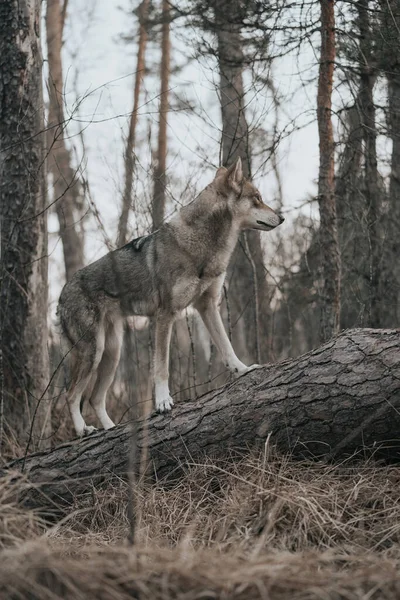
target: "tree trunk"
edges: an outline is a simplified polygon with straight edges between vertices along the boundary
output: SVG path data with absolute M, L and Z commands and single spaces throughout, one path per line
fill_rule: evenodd
M 378 182 L 378 172 L 377 163 L 375 109 L 373 94 L 376 76 L 373 64 L 374 60 L 372 52 L 373 39 L 369 19 L 369 0 L 359 0 L 357 4 L 360 41 L 359 61 L 360 69 L 360 81 L 359 104 L 360 116 L 365 148 L 364 152 L 365 158 L 364 164 L 365 178 L 364 192 L 366 201 L 368 243 L 369 249 L 369 271 L 367 275 L 369 280 L 368 327 L 379 327 L 381 319 L 380 290 L 379 278 L 380 270 L 380 245 L 378 228 L 380 216 L 380 196 Z
M 340 312 L 340 255 L 337 226 L 335 193 L 334 186 L 334 144 L 331 114 L 331 102 L 335 54 L 335 27 L 334 0 L 320 0 L 321 10 L 321 51 L 318 88 L 317 108 L 320 156 L 318 191 L 318 199 L 320 215 L 320 226 L 319 233 L 321 249 L 322 273 L 321 306 L 321 324 L 320 333 L 321 341 L 328 339 L 339 330 Z
M 131 115 L 129 130 L 126 144 L 125 161 L 125 180 L 121 214 L 119 221 L 117 243 L 117 247 L 123 246 L 127 241 L 129 211 L 131 207 L 131 199 L 134 169 L 135 169 L 135 156 L 134 152 L 135 148 L 137 119 L 137 114 L 139 103 L 140 90 L 145 68 L 145 52 L 147 40 L 147 33 L 146 22 L 149 5 L 149 0 L 143 0 L 138 10 L 139 22 L 139 34 L 137 60 L 135 77 L 133 109 Z
M 385 233 L 381 277 L 381 297 L 384 304 L 382 311 L 382 322 L 384 326 L 396 327 L 400 326 L 400 266 L 399 262 L 400 248 L 400 101 L 400 50 L 399 46 L 400 6 L 399 0 L 381 0 L 381 28 L 383 33 L 380 37 L 383 45 L 380 66 L 386 75 L 388 83 L 388 108 L 387 115 L 388 135 L 392 142 L 392 149 L 390 167 L 389 205 L 388 210 L 383 219 Z
M 162 9 L 162 17 L 163 21 L 162 25 L 161 62 L 161 90 L 157 157 L 157 162 L 154 174 L 154 193 L 152 211 L 153 230 L 157 230 L 163 222 L 165 217 L 166 160 L 167 150 L 167 122 L 169 89 L 170 61 L 170 20 L 169 9 L 170 5 L 168 0 L 163 0 Z
M 47 229 L 42 81 L 42 60 L 40 44 L 40 0 L 3 0 L 0 4 L 0 173 L 1 277 L 0 288 L 1 304 L 0 419 L 0 442 L 5 440 L 3 435 L 11 432 L 20 444 L 25 442 L 34 418 L 32 432 L 36 442 L 42 436 L 48 438 L 50 425 L 49 406 L 45 393 L 49 378 L 49 366 L 47 346 Z
M 339 238 L 341 257 L 341 327 L 346 329 L 352 327 L 364 327 L 370 323 L 370 248 L 367 218 L 367 211 L 363 170 L 364 152 L 361 101 L 361 88 L 353 105 L 347 111 L 346 125 L 347 135 L 345 145 L 340 157 L 340 161 L 336 178 L 336 196 Z
M 232 258 L 229 275 L 230 287 L 228 291 L 228 299 L 231 315 L 233 344 L 240 358 L 245 362 L 266 362 L 269 356 L 269 296 L 259 232 L 251 231 L 241 235 L 239 243 Z M 223 1 L 215 4 L 215 26 L 218 43 L 218 59 L 220 75 L 220 99 L 222 119 L 222 165 L 230 166 L 240 155 L 242 161 L 245 178 L 251 178 L 251 155 L 249 141 L 249 132 L 245 114 L 245 98 L 243 82 L 244 59 L 240 29 L 239 3 Z
M 60 0 L 47 0 L 46 23 L 49 75 L 48 81 L 49 101 L 49 108 L 47 138 L 49 170 L 52 176 L 55 205 L 60 227 L 60 236 L 62 241 L 66 276 L 67 282 L 73 274 L 84 266 L 84 248 L 82 231 L 78 231 L 77 224 L 82 217 L 82 213 L 79 209 L 79 204 L 81 189 L 77 173 L 71 166 L 70 152 L 66 146 L 64 137 L 66 126 L 64 111 L 64 100 L 62 62 L 61 55 L 64 18 Z
M 397 62 L 396 69 L 390 77 L 388 85 L 389 91 L 389 112 L 390 135 L 392 143 L 391 168 L 389 194 L 389 208 L 386 220 L 387 228 L 385 246 L 385 263 L 384 272 L 386 276 L 383 291 L 383 299 L 385 303 L 382 312 L 382 318 L 385 324 L 396 327 L 400 327 L 400 264 L 399 260 L 400 254 L 400 132 L 400 64 Z
M 400 444 L 400 341 L 399 330 L 354 329 L 346 332 L 301 357 L 265 367 L 242 376 L 238 380 L 195 401 L 178 403 L 170 415 L 152 414 L 148 420 L 139 421 L 138 448 L 147 448 L 151 464 L 150 471 L 160 477 L 178 474 L 179 467 L 186 462 L 202 461 L 207 456 L 217 460 L 234 451 L 242 452 L 251 447 L 262 447 L 269 436 L 281 451 L 300 456 L 342 458 L 368 446 L 376 453 L 380 444 L 386 443 L 386 454 L 398 461 Z M 28 500 L 33 504 L 70 502 L 72 495 L 88 488 L 88 480 L 101 481 L 113 474 L 122 475 L 126 473 L 131 436 L 130 425 L 126 424 L 105 432 L 99 432 L 87 438 L 66 443 L 50 452 L 36 454 L 11 462 L 6 469 L 24 470 L 29 480 L 37 487 L 29 493 Z

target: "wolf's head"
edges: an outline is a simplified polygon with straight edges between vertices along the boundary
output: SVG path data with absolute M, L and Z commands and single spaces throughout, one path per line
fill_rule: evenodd
M 265 231 L 270 231 L 282 223 L 285 219 L 264 203 L 260 193 L 252 183 L 244 178 L 240 156 L 236 161 L 229 169 L 222 167 L 218 169 L 215 177 L 214 184 L 217 189 L 226 199 L 233 214 L 233 218 L 237 221 L 239 228 L 243 230 L 250 229 L 255 229 Z

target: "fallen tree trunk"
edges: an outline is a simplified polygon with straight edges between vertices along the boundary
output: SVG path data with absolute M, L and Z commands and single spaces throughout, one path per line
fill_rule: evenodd
M 316 349 L 298 358 L 267 366 L 242 376 L 233 382 L 196 400 L 178 404 L 168 416 L 152 414 L 148 421 L 140 421 L 137 436 L 139 448 L 147 447 L 152 470 L 160 477 L 176 472 L 183 463 L 210 456 L 216 459 L 226 457 L 229 452 L 262 445 L 269 436 L 280 450 L 300 455 L 310 453 L 314 456 L 332 458 L 348 455 L 366 446 L 385 446 L 385 452 L 393 459 L 400 457 L 400 330 L 355 329 L 347 331 Z M 35 488 L 28 493 L 29 504 L 70 502 L 74 494 L 87 489 L 90 481 L 99 482 L 127 472 L 131 432 L 130 424 L 124 424 L 106 432 L 102 431 L 81 440 L 74 440 L 49 451 L 33 454 L 8 464 L 1 474 L 15 470 L 24 472 Z

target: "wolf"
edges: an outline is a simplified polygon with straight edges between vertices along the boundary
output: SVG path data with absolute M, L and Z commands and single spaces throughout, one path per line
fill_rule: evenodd
M 197 197 L 154 233 L 135 239 L 77 272 L 64 287 L 59 300 L 58 315 L 71 362 L 71 379 L 67 394 L 67 400 L 77 436 L 89 435 L 96 428 L 86 425 L 81 413 L 81 399 L 84 392 L 90 389 L 90 402 L 105 430 L 115 426 L 106 411 L 106 395 L 115 375 L 120 358 L 125 316 L 142 315 L 155 318 L 155 343 L 153 371 L 155 406 L 160 413 L 169 411 L 174 404 L 169 391 L 169 347 L 174 319 L 191 304 L 198 311 L 227 368 L 232 372 L 242 374 L 259 366 L 247 366 L 236 356 L 225 330 L 219 311 L 221 293 L 229 261 L 241 232 L 249 229 L 270 231 L 282 223 L 284 218 L 264 203 L 258 190 L 250 181 L 244 178 L 241 161 L 239 157 L 230 168 L 220 167 L 216 172 L 214 179 Z

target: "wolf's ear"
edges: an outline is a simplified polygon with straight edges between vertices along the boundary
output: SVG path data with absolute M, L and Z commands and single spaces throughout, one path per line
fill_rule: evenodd
M 227 174 L 227 182 L 228 186 L 232 188 L 237 194 L 240 194 L 243 182 L 243 173 L 242 162 L 240 157 L 238 157 L 235 163 L 228 169 Z
M 215 179 L 220 177 L 226 173 L 227 173 L 227 169 L 226 168 L 222 166 L 223 167 L 218 168 L 215 175 Z

